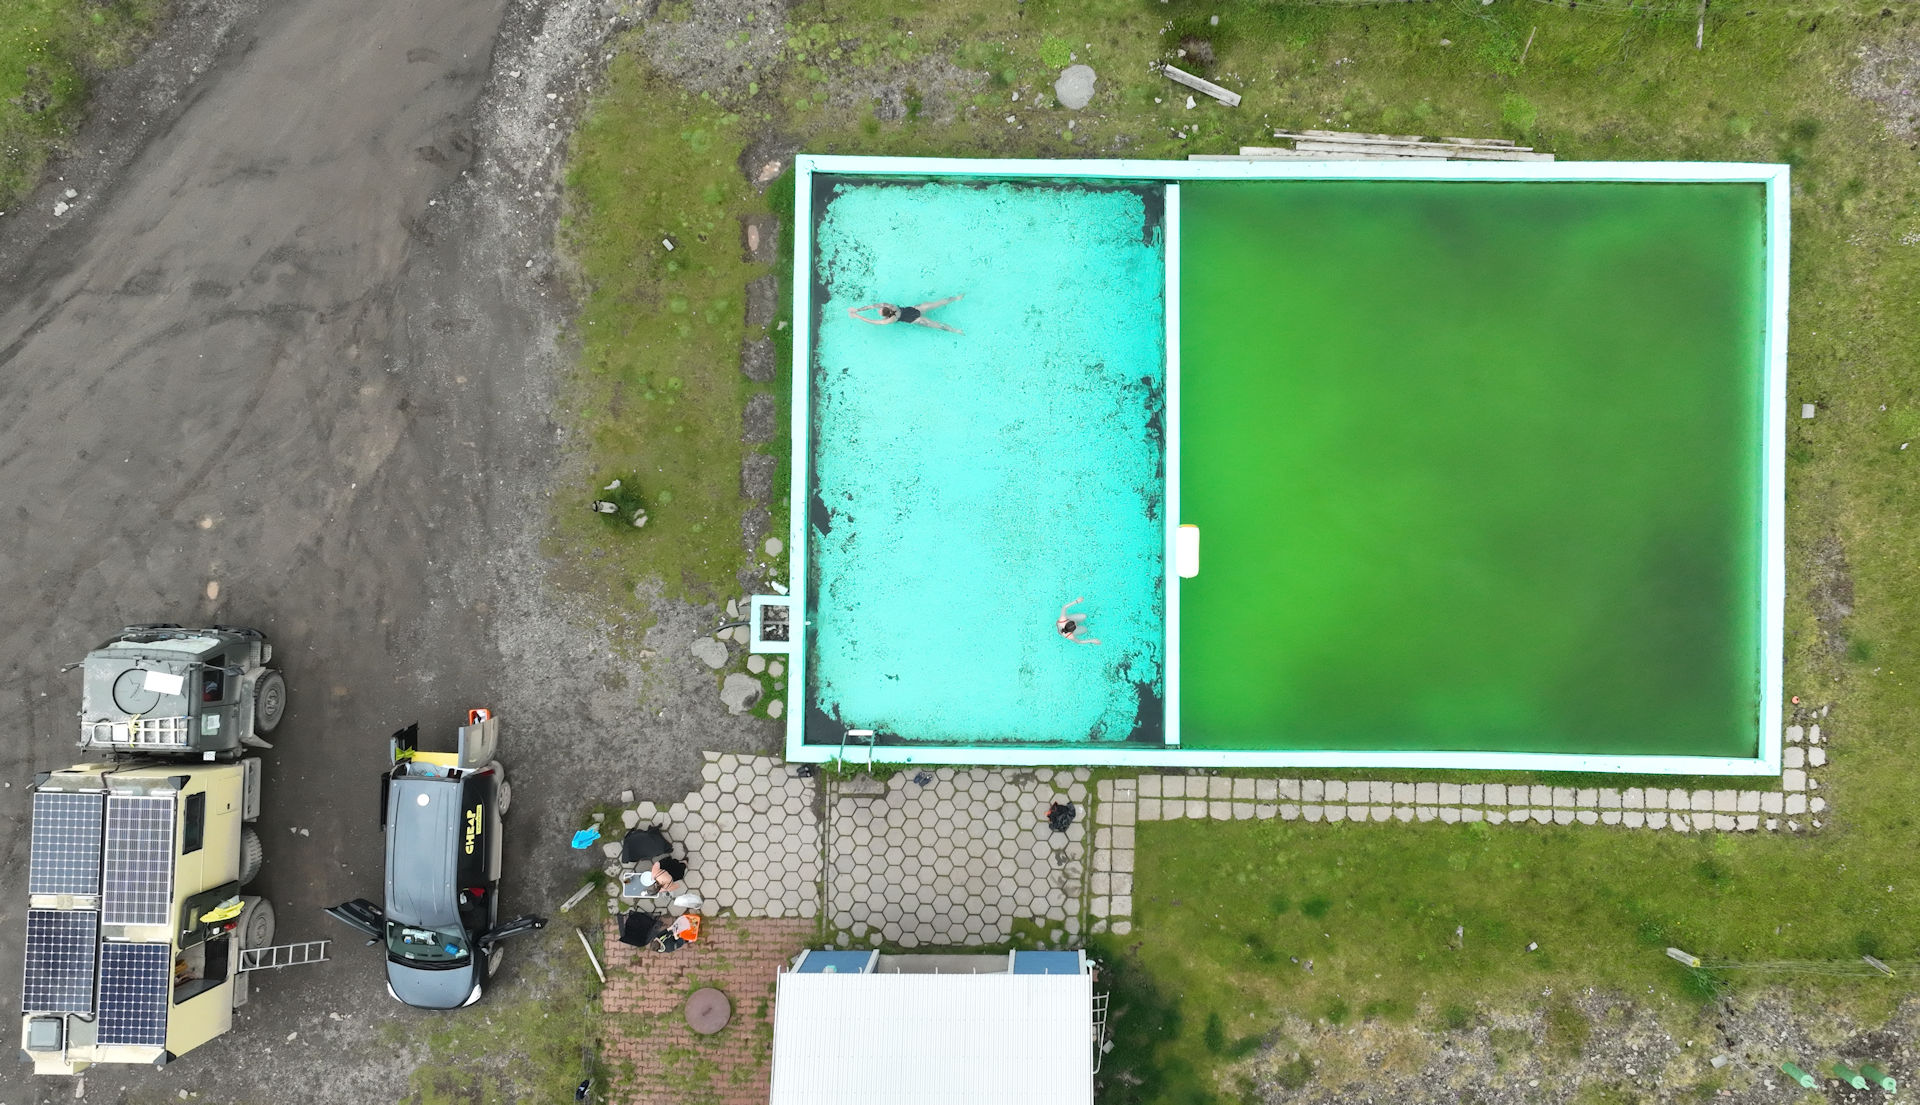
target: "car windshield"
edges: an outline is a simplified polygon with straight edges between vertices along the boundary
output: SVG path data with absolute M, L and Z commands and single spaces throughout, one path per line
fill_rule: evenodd
M 433 967 L 458 965 L 468 959 L 468 949 L 465 934 L 457 929 L 441 930 L 408 926 L 393 921 L 387 924 L 387 941 L 390 957 L 416 965 Z

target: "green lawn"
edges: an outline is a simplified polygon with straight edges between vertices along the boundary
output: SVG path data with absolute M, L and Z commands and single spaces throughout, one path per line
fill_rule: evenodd
M 1178 822 L 1141 827 L 1136 931 L 1100 946 L 1115 972 L 1117 1046 L 1103 1071 L 1103 1101 L 1208 1102 L 1309 1082 L 1327 1094 L 1367 1065 L 1333 1044 L 1337 1027 L 1383 1033 L 1386 1066 L 1413 1064 L 1451 1034 L 1481 1032 L 1494 1016 L 1543 1009 L 1539 1039 L 1500 1026 L 1494 1044 L 1571 1064 L 1591 1026 L 1566 997 L 1590 986 L 1680 1028 L 1693 1024 L 1714 990 L 1661 956 L 1668 943 L 1722 959 L 1920 958 L 1920 842 L 1909 784 L 1920 714 L 1906 680 L 1920 661 L 1920 592 L 1909 582 L 1920 537 L 1920 448 L 1920 325 L 1920 171 L 1909 148 L 1850 87 L 1860 50 L 1912 36 L 1910 7 L 1840 4 L 1800 17 L 1777 5 L 1713 6 L 1697 52 L 1694 19 L 1621 15 L 1613 3 L 1569 9 L 1521 0 L 1356 7 L 1251 2 L 799 0 L 783 25 L 728 28 L 741 50 L 772 34 L 781 46 L 692 96 L 650 70 L 645 35 L 630 38 L 573 153 L 568 239 L 577 243 L 583 292 L 579 424 L 592 443 L 592 474 L 634 471 L 701 509 L 663 518 L 615 553 L 569 521 L 583 584 L 620 595 L 650 572 L 690 591 L 723 588 L 738 563 L 738 413 L 750 389 L 737 373 L 740 295 L 759 269 L 739 260 L 737 216 L 785 206 L 750 189 L 734 161 L 756 138 L 834 153 L 1175 157 L 1265 143 L 1274 127 L 1507 137 L 1574 159 L 1785 160 L 1794 166 L 1789 406 L 1817 403 L 1818 418 L 1789 421 L 1787 692 L 1822 707 L 1834 762 L 1819 775 L 1832 810 L 1816 835 L 1686 836 L 1576 828 Z M 1797 1009 L 1876 1017 L 1906 984 L 1854 982 L 1795 987 Z M 1154 58 L 1177 60 L 1244 94 L 1240 109 L 1197 103 L 1146 68 Z M 1077 114 L 1051 106 L 1051 80 L 1062 60 L 1089 61 L 1101 75 L 1094 105 Z M 669 269 L 656 239 L 710 227 L 718 246 Z M 691 6 L 666 4 L 651 35 L 698 33 Z M 1710 1090 L 1704 1055 L 1669 1084 Z M 1591 1099 L 1629 1099 L 1595 1086 Z
M 48 158 L 77 123 L 84 107 L 89 77 L 100 69 L 128 61 L 133 44 L 153 27 L 166 8 L 165 0 L 9 0 L 0 6 L 0 211 L 10 208 L 36 184 Z

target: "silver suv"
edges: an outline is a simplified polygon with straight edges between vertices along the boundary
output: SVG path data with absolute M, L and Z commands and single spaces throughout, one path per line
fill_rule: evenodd
M 485 710 L 474 710 L 460 731 L 457 753 L 420 752 L 417 724 L 395 733 L 391 742 L 393 768 L 382 777 L 381 818 L 386 840 L 385 907 L 360 898 L 326 909 L 330 915 L 370 936 L 369 944 L 385 943 L 388 990 L 398 1001 L 420 1008 L 448 1009 L 478 1002 L 485 982 L 501 965 L 501 940 L 546 925 L 546 919 L 528 914 L 503 924 L 499 920 L 503 816 L 511 802 L 511 790 L 497 758 L 498 720 Z

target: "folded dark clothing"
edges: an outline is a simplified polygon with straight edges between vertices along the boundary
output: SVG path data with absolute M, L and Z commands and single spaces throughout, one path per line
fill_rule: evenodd
M 626 913 L 622 919 L 619 938 L 621 943 L 637 947 L 646 947 L 652 939 L 666 929 L 668 922 L 654 914 L 636 910 Z
M 671 855 L 672 846 L 663 833 L 652 827 L 634 829 L 627 833 L 622 842 L 621 855 L 622 862 L 629 863 L 647 862 Z

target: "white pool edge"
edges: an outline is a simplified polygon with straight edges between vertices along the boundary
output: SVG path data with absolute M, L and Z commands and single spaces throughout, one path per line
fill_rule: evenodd
M 861 748 L 861 757 L 902 764 L 1079 765 L 1341 769 L 1410 769 L 1590 772 L 1614 774 L 1728 776 L 1778 775 L 1781 771 L 1785 568 L 1785 454 L 1790 173 L 1786 165 L 1710 162 L 1177 162 L 1144 160 L 911 158 L 802 154 L 795 158 L 793 388 L 790 541 L 794 630 L 786 696 L 786 758 L 793 762 L 828 762 L 840 756 L 840 746 L 805 743 L 808 555 L 806 489 L 811 486 L 809 435 L 811 390 L 812 178 L 817 173 L 877 176 L 979 175 L 1162 181 L 1168 185 L 1166 260 L 1170 300 L 1167 306 L 1167 621 L 1165 698 L 1167 744 L 1163 747 L 950 745 L 920 744 Z M 1499 182 L 1751 182 L 1765 185 L 1765 295 L 1760 694 L 1755 758 L 1440 751 L 1202 750 L 1178 747 L 1178 589 L 1174 543 L 1178 523 L 1178 181 L 1197 180 L 1433 180 Z

